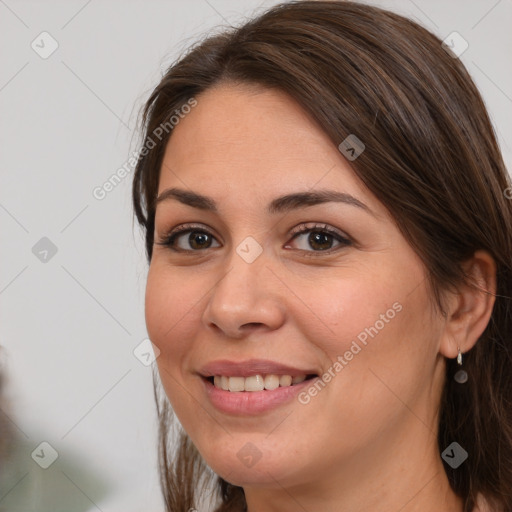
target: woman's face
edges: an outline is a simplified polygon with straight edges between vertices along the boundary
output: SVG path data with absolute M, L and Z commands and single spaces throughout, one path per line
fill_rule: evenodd
M 160 352 L 157 362 L 164 388 L 181 423 L 208 464 L 225 479 L 237 485 L 276 487 L 321 482 L 357 474 L 357 468 L 376 472 L 376 458 L 399 464 L 435 445 L 434 424 L 442 385 L 442 358 L 438 354 L 443 328 L 442 319 L 431 307 L 424 266 L 404 238 L 382 204 L 363 186 L 340 151 L 292 99 L 273 90 L 223 85 L 197 97 L 197 105 L 174 127 L 161 168 L 155 224 L 155 242 L 146 290 L 146 319 L 149 336 Z M 295 383 L 310 375 L 317 376 L 289 386 L 289 375 Z M 249 392 L 261 385 L 270 389 Z

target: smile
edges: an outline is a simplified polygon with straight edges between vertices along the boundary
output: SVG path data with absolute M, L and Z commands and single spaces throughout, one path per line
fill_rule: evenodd
M 206 395 L 209 401 L 220 413 L 236 416 L 253 416 L 261 414 L 287 404 L 294 403 L 298 394 L 318 378 L 318 375 L 302 375 L 298 376 L 268 374 L 264 376 L 260 374 L 247 377 L 232 376 L 201 377 Z M 270 389 L 266 389 L 265 384 L 268 380 Z M 224 390 L 221 385 L 228 386 Z M 282 378 L 284 386 L 280 384 Z M 278 381 L 279 385 L 274 387 Z
M 209 379 L 217 389 L 221 389 L 225 391 L 236 392 L 256 392 L 266 390 L 271 391 L 281 387 L 289 387 L 300 383 L 314 376 L 308 376 L 304 374 L 295 376 L 289 375 L 280 375 L 272 374 L 262 375 L 258 374 L 247 377 L 237 376 L 215 376 Z

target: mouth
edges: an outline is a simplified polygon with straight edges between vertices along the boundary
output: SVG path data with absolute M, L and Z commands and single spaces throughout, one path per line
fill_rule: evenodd
M 269 412 L 278 407 L 290 406 L 294 398 L 298 396 L 303 389 L 317 381 L 320 374 L 318 368 L 302 366 L 294 366 L 276 361 L 261 359 L 251 359 L 234 361 L 225 359 L 210 362 L 201 368 L 197 372 L 202 382 L 206 397 L 215 408 L 224 414 L 238 416 L 251 416 Z
M 307 386 L 313 386 L 318 379 L 318 374 L 285 375 L 269 374 L 257 374 L 246 377 L 236 376 L 217 376 L 201 377 L 206 395 L 211 404 L 219 411 L 230 416 L 254 417 L 264 413 L 268 413 L 279 407 L 290 406 Z
M 203 378 L 217 389 L 234 393 L 242 393 L 246 392 L 251 393 L 265 391 L 273 391 L 279 388 L 286 388 L 295 386 L 319 376 L 315 374 L 284 375 L 274 374 L 256 374 L 247 377 L 241 376 L 235 376 L 217 375 Z

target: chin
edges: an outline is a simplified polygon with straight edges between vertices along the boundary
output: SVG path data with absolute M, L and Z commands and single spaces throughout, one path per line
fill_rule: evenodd
M 212 470 L 218 475 L 231 484 L 242 487 L 251 486 L 275 488 L 278 482 L 290 480 L 290 468 L 297 464 L 296 459 L 286 457 L 282 454 L 263 446 L 260 441 L 261 449 L 254 443 L 249 440 L 244 443 L 240 449 L 233 450 L 233 446 L 228 450 L 215 450 L 204 454 L 203 458 Z

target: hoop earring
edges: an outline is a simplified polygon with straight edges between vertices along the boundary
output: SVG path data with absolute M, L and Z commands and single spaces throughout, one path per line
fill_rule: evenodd
M 468 380 L 468 375 L 466 371 L 461 369 L 460 369 L 454 374 L 454 379 L 457 383 L 462 384 L 466 383 Z M 462 354 L 459 346 L 458 349 L 457 362 L 459 366 L 462 366 Z

